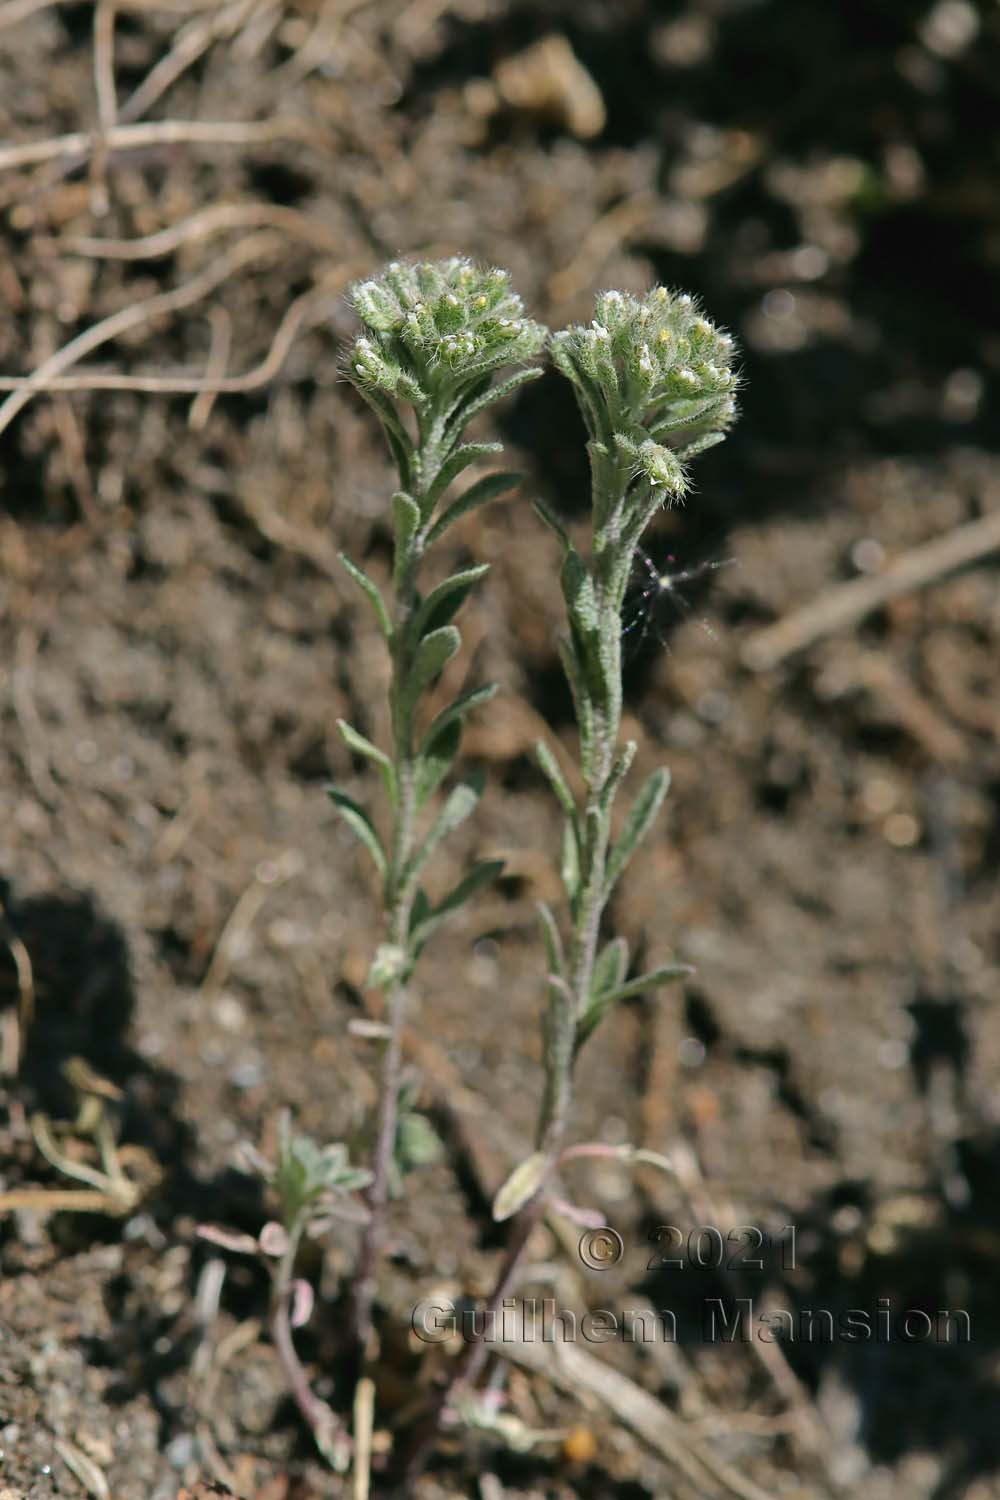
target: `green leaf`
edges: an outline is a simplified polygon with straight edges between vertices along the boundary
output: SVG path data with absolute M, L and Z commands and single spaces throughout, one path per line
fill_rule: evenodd
M 419 949 L 448 916 L 464 904 L 480 889 L 496 880 L 504 868 L 504 860 L 478 860 L 466 875 L 417 923 L 411 926 L 412 941 Z
M 591 1003 L 602 998 L 605 994 L 617 989 L 623 984 L 628 966 L 628 943 L 624 937 L 616 937 L 608 942 L 596 960 L 593 969 L 590 990 Z
M 428 546 L 436 541 L 442 533 L 463 515 L 495 499 L 512 489 L 521 482 L 521 475 L 510 470 L 487 475 L 474 483 L 444 510 L 429 531 L 427 538 Z
M 552 751 L 544 741 L 535 741 L 534 749 L 537 760 L 567 818 L 576 823 L 576 808 L 570 787 L 567 783 Z
M 472 776 L 466 781 L 453 788 L 437 817 L 409 862 L 403 876 L 403 886 L 409 886 L 436 847 L 465 821 L 474 809 L 482 792 L 483 779 L 481 775 Z
M 395 806 L 397 798 L 396 773 L 389 756 L 344 720 L 338 718 L 337 726 L 343 740 L 352 751 L 374 762 L 379 767 L 390 803 Z
M 409 926 L 409 932 L 411 940 L 421 925 L 429 916 L 432 910 L 430 901 L 423 886 L 417 888 L 411 907 Z
M 593 997 L 578 1022 L 575 1045 L 578 1051 L 611 1008 L 620 1001 L 643 994 L 652 989 L 686 977 L 695 971 L 689 964 L 675 964 L 660 967 L 647 974 L 624 983 L 620 983 L 613 988 Z
M 392 630 L 389 614 L 380 592 L 374 582 L 343 553 L 338 553 L 339 559 L 352 579 L 363 591 L 375 610 L 380 630 L 386 640 L 391 640 Z
M 444 1149 L 442 1141 L 425 1115 L 412 1111 L 401 1114 L 398 1120 L 394 1155 L 397 1168 L 402 1178 L 418 1167 L 432 1164 L 441 1159 Z
M 706 451 L 725 440 L 726 434 L 721 431 L 711 431 L 694 439 L 677 450 L 679 459 L 685 462 L 700 453 Z
M 664 799 L 670 783 L 669 772 L 663 767 L 652 773 L 640 789 L 630 810 L 623 828 L 612 848 L 607 862 L 605 884 L 605 897 L 609 894 L 629 860 L 648 832 Z
M 574 643 L 565 637 L 560 637 L 557 641 L 557 647 L 564 672 L 570 687 L 585 760 L 593 739 L 593 707 L 587 681 L 576 655 Z
M 480 564 L 452 575 L 434 588 L 418 609 L 413 624 L 413 633 L 418 639 L 447 624 L 457 612 L 478 580 L 489 570 L 489 564 Z
M 488 684 L 460 695 L 437 714 L 431 723 L 424 737 L 419 754 L 424 755 L 447 724 L 457 720 L 461 721 L 475 707 L 490 700 L 497 693 L 497 684 Z
M 554 534 L 560 543 L 564 553 L 568 553 L 571 547 L 569 536 L 556 514 L 545 500 L 537 497 L 533 503 L 534 509 L 541 519 Z
M 615 760 L 601 793 L 600 804 L 602 812 L 607 813 L 611 807 L 618 787 L 632 765 L 638 747 L 634 740 L 628 740 Z
M 403 491 L 397 491 L 391 499 L 395 542 L 394 569 L 394 582 L 398 585 L 407 564 L 412 548 L 414 537 L 417 533 L 421 518 L 419 509 L 411 496 Z
M 470 400 L 459 406 L 450 425 L 446 443 L 449 436 L 453 442 L 475 415 L 494 403 L 502 399 L 520 386 L 541 376 L 544 372 L 544 366 L 533 366 L 522 369 L 509 378 L 491 386 L 487 383 L 486 388 L 480 392 L 477 387 Z
M 593 581 L 579 553 L 572 547 L 566 552 L 561 571 L 561 587 L 571 616 L 585 632 L 597 631 L 598 614 Z
M 450 719 L 431 741 L 426 742 L 419 752 L 415 767 L 414 788 L 416 805 L 419 810 L 437 788 L 450 768 L 457 754 L 461 737 L 461 723 L 455 719 Z
M 383 881 L 387 878 L 388 868 L 388 861 L 373 825 L 367 815 L 356 801 L 345 793 L 334 787 L 327 787 L 327 794 L 338 810 L 341 816 L 358 838 L 370 852 Z
M 659 967 L 643 975 L 618 985 L 601 996 L 602 1006 L 638 996 L 648 991 L 687 977 L 696 972 L 692 965 L 681 963 L 676 963 Z
M 448 662 L 453 658 L 460 648 L 461 640 L 458 630 L 452 626 L 445 626 L 424 636 L 415 650 L 409 674 L 404 689 L 405 701 L 411 709 L 422 691 L 435 680 Z
M 491 456 L 502 452 L 502 444 L 495 442 L 462 444 L 451 453 L 441 466 L 437 475 L 423 496 L 422 511 L 424 518 L 429 517 L 437 501 L 452 482 L 471 464 L 481 458 Z
M 413 462 L 413 444 L 391 402 L 386 395 L 359 381 L 352 381 L 354 387 L 365 401 L 376 413 L 384 432 L 399 474 L 401 483 L 405 485 L 410 482 Z
M 502 872 L 505 864 L 504 859 L 477 860 L 472 868 L 433 909 L 434 917 L 443 917 L 465 904 L 477 891 L 496 880 Z
M 568 611 L 571 634 L 577 659 L 585 672 L 589 696 L 596 704 L 605 702 L 608 695 L 608 685 L 595 589 L 592 577 L 575 549 L 571 548 L 565 555 L 561 572 L 561 584 Z
M 495 1222 L 503 1222 L 519 1211 L 539 1190 L 549 1169 L 550 1161 L 547 1153 L 537 1152 L 529 1156 L 513 1170 L 495 1196 L 492 1208 L 492 1216 Z
M 546 955 L 549 972 L 560 977 L 565 976 L 565 955 L 561 936 L 553 913 L 548 905 L 542 901 L 537 901 L 536 907 L 546 951 Z

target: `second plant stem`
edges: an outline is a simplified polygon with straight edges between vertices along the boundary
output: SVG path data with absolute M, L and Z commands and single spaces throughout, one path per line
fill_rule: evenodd
M 604 555 L 608 577 L 598 580 L 599 627 L 609 648 L 610 688 L 606 701 L 595 714 L 589 743 L 581 746 L 586 793 L 582 826 L 584 842 L 580 894 L 570 942 L 569 978 L 565 986 L 550 986 L 549 1024 L 551 1032 L 549 1069 L 535 1147 L 546 1155 L 549 1174 L 557 1161 L 564 1138 L 572 1095 L 572 1080 L 578 1017 L 590 994 L 601 920 L 606 902 L 605 875 L 611 828 L 611 811 L 606 791 L 618 744 L 621 717 L 620 656 L 621 600 L 627 576 L 628 561 L 623 563 L 618 549 L 611 545 Z M 545 1208 L 545 1180 L 516 1218 L 494 1288 L 486 1305 L 483 1328 L 491 1327 L 506 1300 L 515 1290 L 529 1239 Z M 479 1374 L 491 1351 L 489 1342 L 479 1338 L 466 1345 L 435 1414 L 435 1419 L 467 1391 Z

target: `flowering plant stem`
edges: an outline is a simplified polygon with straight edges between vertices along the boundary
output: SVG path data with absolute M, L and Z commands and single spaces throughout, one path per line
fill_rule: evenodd
M 544 1053 L 545 1082 L 533 1153 L 512 1172 L 494 1200 L 494 1219 L 516 1219 L 482 1325 L 492 1327 L 505 1299 L 514 1292 L 531 1232 L 548 1207 L 552 1174 L 562 1156 L 572 1100 L 574 1063 L 582 1045 L 618 1002 L 674 981 L 691 971 L 683 964 L 669 963 L 629 980 L 628 943 L 620 936 L 599 947 L 602 917 L 619 878 L 653 823 L 670 783 L 666 769 L 656 769 L 641 786 L 615 838 L 612 823 L 615 798 L 637 752 L 634 741 L 619 746 L 622 709 L 621 658 L 622 611 L 634 553 L 644 531 L 663 504 L 680 499 L 687 487 L 685 460 L 721 439 L 735 412 L 731 339 L 702 317 L 692 298 L 657 287 L 644 300 L 611 291 L 598 297 L 593 322 L 554 334 L 549 347 L 558 370 L 572 383 L 588 434 L 591 481 L 591 531 L 586 558 L 579 553 L 559 520 L 544 504 L 537 507 L 562 548 L 561 584 L 569 628 L 558 648 L 572 695 L 578 731 L 581 796 L 575 797 L 551 750 L 540 741 L 535 752 L 564 815 L 562 870 L 569 917 L 566 942 L 553 912 L 538 904 L 547 960 Z M 469 1391 L 491 1349 L 483 1338 L 467 1344 L 412 1454 L 411 1476 L 426 1458 L 434 1424 Z
M 455 499 L 445 500 L 453 482 L 476 460 L 500 452 L 500 444 L 462 442 L 467 424 L 488 405 L 541 371 L 528 367 L 494 384 L 495 371 L 531 359 L 544 343 L 545 330 L 527 318 L 504 270 L 479 270 L 460 258 L 416 265 L 391 263 L 376 277 L 352 288 L 353 305 L 366 328 L 348 355 L 347 375 L 379 417 L 398 471 L 399 487 L 391 501 L 394 553 L 391 610 L 373 581 L 352 562 L 342 560 L 373 608 L 391 658 L 389 751 L 380 749 L 352 726 L 339 724 L 347 747 L 378 765 L 389 805 L 392 834 L 384 846 L 369 815 L 346 792 L 330 790 L 336 807 L 373 858 L 380 878 L 386 934 L 374 956 L 368 983 L 386 991 L 388 1036 L 383 1058 L 366 1225 L 353 1297 L 353 1328 L 359 1365 L 372 1346 L 373 1311 L 388 1195 L 398 1169 L 402 1044 L 411 975 L 426 941 L 451 914 L 500 872 L 498 860 L 477 861 L 447 894 L 434 903 L 420 884 L 421 871 L 438 845 L 471 814 L 482 785 L 473 777 L 454 786 L 426 828 L 421 811 L 449 772 L 457 754 L 464 716 L 494 693 L 492 685 L 470 691 L 447 704 L 423 730 L 417 727 L 422 698 L 461 646 L 459 632 L 451 621 L 486 568 L 483 564 L 459 570 L 422 596 L 418 583 L 426 554 L 457 518 L 511 489 L 516 475 L 487 473 Z

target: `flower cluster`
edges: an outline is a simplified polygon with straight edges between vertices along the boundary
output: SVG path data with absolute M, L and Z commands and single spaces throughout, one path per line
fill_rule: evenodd
M 462 257 L 429 263 L 391 262 L 377 277 L 359 282 L 351 289 L 352 304 L 368 331 L 356 339 L 349 355 L 349 373 L 354 381 L 422 407 L 458 383 L 464 386 L 500 368 L 534 357 L 543 346 L 547 330 L 523 315 L 523 302 L 511 288 L 509 274 L 501 269 L 480 269 Z
M 693 297 L 657 287 L 643 298 L 611 290 L 598 296 L 590 326 L 575 325 L 552 337 L 552 358 L 577 389 L 584 417 L 594 439 L 623 448 L 625 457 L 654 484 L 671 484 L 680 472 L 675 454 L 683 459 L 719 440 L 735 416 L 735 395 L 739 382 L 733 367 L 733 340 L 704 317 Z

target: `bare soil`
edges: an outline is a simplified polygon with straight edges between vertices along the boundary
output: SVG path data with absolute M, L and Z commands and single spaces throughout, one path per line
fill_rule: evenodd
M 680 1413 L 692 1442 L 771 1495 L 921 1500 L 998 1497 L 1000 924 L 1000 596 L 995 555 L 891 603 L 764 673 L 745 665 L 755 630 L 1000 506 L 1000 462 L 988 418 L 1000 353 L 984 311 L 996 294 L 995 14 L 960 5 L 689 4 L 399 0 L 319 7 L 304 1 L 245 6 L 142 118 L 282 122 L 269 140 L 150 143 L 1 170 L 0 367 L 22 375 L 100 319 L 189 282 L 233 252 L 212 291 L 88 354 L 83 369 L 199 374 L 227 338 L 230 374 L 256 367 L 293 299 L 313 293 L 291 350 L 272 379 L 193 410 L 191 394 L 40 394 L 0 437 L 0 994 L 10 1020 L 18 1001 L 17 941 L 33 964 L 36 1009 L 19 1075 L 0 1090 L 4 1189 L 68 1187 L 35 1150 L 26 1119 L 41 1109 L 72 1135 L 73 1099 L 60 1065 L 78 1056 L 122 1093 L 112 1109 L 150 1191 L 125 1218 L 20 1208 L 0 1221 L 0 1494 L 161 1499 L 212 1481 L 255 1500 L 298 1500 L 347 1492 L 313 1457 L 265 1334 L 266 1279 L 233 1256 L 215 1307 L 211 1250 L 194 1233 L 208 1219 L 255 1233 L 267 1212 L 255 1183 L 235 1166 L 239 1141 L 271 1142 L 282 1107 L 318 1139 L 359 1139 L 374 1098 L 374 1045 L 347 1028 L 379 1008 L 363 979 L 379 930 L 371 872 L 323 797 L 331 778 L 374 805 L 378 790 L 338 739 L 338 716 L 380 737 L 386 665 L 368 617 L 334 559 L 338 547 L 386 577 L 390 467 L 370 418 L 338 375 L 348 281 L 393 255 L 461 252 L 508 266 L 531 311 L 554 326 L 584 317 L 597 288 L 667 282 L 696 291 L 744 347 L 745 414 L 730 442 L 698 461 L 696 494 L 657 523 L 649 548 L 657 566 L 709 563 L 674 611 L 630 630 L 626 693 L 638 777 L 666 761 L 673 777 L 667 816 L 616 895 L 613 921 L 650 964 L 676 952 L 698 968 L 684 989 L 626 1006 L 583 1055 L 575 1125 L 581 1139 L 630 1140 L 687 1162 L 688 1182 L 580 1164 L 571 1185 L 622 1234 L 626 1254 L 613 1272 L 590 1271 L 544 1230 L 525 1290 L 579 1310 L 652 1304 L 678 1313 L 678 1345 L 589 1348 Z M 471 726 L 465 753 L 488 773 L 484 803 L 435 868 L 442 890 L 470 853 L 507 859 L 504 879 L 427 950 L 409 1054 L 419 1101 L 446 1148 L 396 1203 L 380 1306 L 379 1430 L 388 1430 L 445 1357 L 405 1338 L 418 1298 L 485 1292 L 502 1243 L 488 1200 L 529 1139 L 540 1086 L 541 959 L 532 903 L 557 899 L 558 818 L 529 751 L 547 721 L 573 746 L 554 642 L 562 621 L 555 548 L 529 508 L 534 493 L 580 524 L 587 476 L 573 402 L 553 375 L 524 391 L 499 419 L 525 490 L 468 521 L 440 563 L 481 557 L 492 573 L 464 615 L 465 649 L 439 690 L 496 679 L 502 690 Z M 639 1439 L 614 1411 L 514 1369 L 507 1409 L 532 1429 L 578 1430 L 517 1455 L 480 1436 L 444 1443 L 418 1494 L 678 1500 L 729 1493 L 725 1479 L 695 1481 Z M 0 127 L 12 145 L 96 126 L 93 8 L 51 4 L 0 25 Z M 970 1342 L 712 1342 L 703 1335 L 706 1302 L 751 1295 L 757 1310 L 967 1310 Z M 324 1296 L 300 1343 L 320 1391 L 343 1410 L 342 1295 L 354 1248 L 349 1232 L 310 1267 Z M 772 1236 L 761 1270 L 649 1268 L 658 1224 Z M 204 9 L 120 11 L 112 60 L 119 107 Z M 552 32 L 570 41 L 579 69 L 505 99 L 501 67 Z M 234 213 L 157 258 L 117 259 L 87 242 L 145 237 L 223 204 Z

